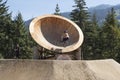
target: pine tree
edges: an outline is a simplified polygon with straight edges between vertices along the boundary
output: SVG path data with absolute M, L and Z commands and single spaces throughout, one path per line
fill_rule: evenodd
M 53 14 L 57 15 L 61 15 L 59 6 L 60 5 L 56 4 L 55 13 Z
M 119 48 L 120 39 L 119 30 L 118 32 L 119 28 L 117 27 L 118 25 L 115 13 L 114 9 L 112 8 L 110 12 L 108 12 L 108 14 L 106 18 L 105 17 L 105 21 L 100 34 L 101 35 L 100 40 L 101 38 L 101 44 L 102 42 L 101 47 L 101 53 L 104 59 L 105 58 L 112 58 L 116 60 L 117 60 L 117 57 L 119 53 L 120 55 L 119 51 L 120 47 Z
M 86 37 L 88 38 L 86 43 L 87 43 L 86 47 L 87 45 L 88 49 L 85 50 L 89 52 L 86 52 L 89 54 L 85 54 L 88 56 L 85 56 L 87 60 L 88 59 L 97 59 L 101 57 L 100 55 L 99 44 L 99 28 L 98 21 L 96 15 L 96 13 L 94 13 L 91 17 L 91 19 L 89 27 L 85 28 L 87 29 L 86 33 L 87 33 Z
M 21 13 L 18 13 L 18 14 L 13 22 L 14 24 L 14 35 L 13 37 L 12 35 L 13 39 L 14 44 L 13 42 L 14 45 L 14 49 L 18 43 L 20 49 L 19 52 L 19 58 L 31 58 L 32 57 L 31 54 L 32 53 L 31 50 L 31 41 L 29 40 L 29 36 L 26 30 L 25 29 L 25 25 L 23 20 L 22 17 Z
M 77 23 L 77 24 L 84 32 L 85 27 L 87 24 L 89 17 L 87 9 L 88 8 L 84 6 L 86 6 L 86 4 L 84 0 L 73 0 L 75 1 L 75 5 L 73 7 L 76 9 L 72 10 L 71 14 L 70 14 L 72 19 L 70 19 Z
M 88 18 L 89 20 L 89 15 L 87 9 L 88 8 L 84 6 L 86 6 L 86 4 L 84 0 L 73 0 L 75 1 L 75 5 L 73 7 L 76 9 L 72 10 L 72 11 L 70 15 L 71 15 L 71 20 L 72 20 L 81 28 L 83 32 L 85 37 L 84 42 L 84 43 L 81 48 L 83 49 L 78 48 L 76 52 L 77 54 L 78 52 L 80 56 L 81 54 L 81 58 L 83 58 L 83 54 L 85 54 L 86 53 L 87 55 L 86 50 L 87 49 L 85 49 L 87 45 L 86 41 L 87 43 L 87 36 L 85 35 L 87 35 L 86 31 L 89 24 Z
M 4 55 L 5 56 L 9 53 L 11 52 L 11 44 L 10 46 L 11 42 L 10 35 L 9 36 L 10 30 L 10 26 L 12 25 L 11 14 L 12 13 L 8 13 L 8 6 L 6 6 L 7 1 L 4 2 L 3 0 L 0 0 L 0 29 L 1 27 L 0 32 L 0 45 L 1 43 L 0 50 L 0 54 L 4 59 Z

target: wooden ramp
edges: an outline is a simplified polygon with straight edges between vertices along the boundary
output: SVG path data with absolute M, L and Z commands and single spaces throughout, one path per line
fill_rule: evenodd
M 34 18 L 30 24 L 29 29 L 31 35 L 34 40 L 41 46 L 49 50 L 51 50 L 57 52 L 64 53 L 73 51 L 80 47 L 82 45 L 83 41 L 84 38 L 83 33 L 78 25 L 76 24 L 72 21 L 64 17 L 58 15 L 54 15 L 48 14 L 50 15 L 37 16 L 39 17 Z M 66 44 L 62 42 L 61 41 L 62 38 L 61 38 L 64 33 L 64 31 L 67 31 L 70 37 L 69 41 Z
M 39 60 L 0 60 L 0 80 L 120 80 L 120 64 L 119 64 L 115 61 L 111 59 L 106 59 L 108 60 L 99 60 L 83 61 L 75 60 L 77 61 L 67 60 L 43 60 L 45 61 Z

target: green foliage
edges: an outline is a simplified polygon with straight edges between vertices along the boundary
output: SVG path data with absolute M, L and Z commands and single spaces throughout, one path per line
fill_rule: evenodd
M 120 33 L 117 21 L 115 17 L 115 13 L 113 7 L 109 13 L 108 11 L 108 14 L 106 18 L 103 26 L 101 30 L 100 35 L 101 35 L 100 38 L 102 42 L 101 51 L 101 55 L 102 53 L 103 58 L 112 58 L 116 60 L 119 60 L 117 58 L 120 53 L 119 51 L 120 49 L 119 45 L 120 47 Z
M 58 15 L 62 15 L 60 13 L 60 9 L 58 4 L 56 4 L 55 13 L 53 14 Z
M 120 61 L 120 28 L 118 22 L 116 18 L 116 14 L 113 8 L 108 13 L 108 15 L 107 15 L 103 24 L 103 26 L 99 27 L 98 22 L 96 17 L 96 13 L 95 15 L 94 13 L 90 21 L 89 13 L 87 12 L 87 8 L 84 6 L 86 5 L 84 1 L 85 0 L 74 0 L 76 5 L 72 7 L 76 7 L 75 8 L 71 13 L 72 20 L 78 24 L 78 25 L 82 30 L 84 34 L 84 42 L 81 48 L 82 48 L 82 52 L 81 52 L 84 60 L 85 59 L 99 59 L 112 58 L 118 61 L 119 63 Z
M 80 28 L 81 26 L 82 31 L 83 29 L 83 32 L 88 23 L 89 15 L 87 9 L 88 8 L 84 6 L 86 6 L 86 4 L 84 0 L 74 0 L 75 4 L 73 7 L 76 9 L 72 10 L 71 15 L 71 19 L 72 17 L 71 21 L 72 20 L 76 23 L 77 23 Z
M 3 2 L 3 0 L 0 0 L 0 46 L 1 44 L 0 49 L 0 54 L 3 58 L 5 54 L 6 56 L 8 52 L 9 53 L 12 52 L 11 49 L 13 47 L 10 47 L 11 42 L 11 38 L 9 32 L 11 31 L 8 29 L 12 29 L 9 27 L 12 26 L 11 22 L 12 22 L 11 18 L 11 14 L 9 13 L 8 12 L 8 7 L 6 7 L 6 2 L 8 1 Z
M 75 1 L 75 5 L 72 7 L 76 8 L 71 12 L 71 18 L 82 30 L 84 34 L 84 42 L 81 48 L 82 53 L 84 53 L 80 55 L 83 56 L 83 59 L 101 59 L 112 58 L 120 62 L 120 25 L 117 20 L 116 18 L 116 14 L 113 8 L 108 13 L 102 26 L 100 27 L 98 24 L 98 22 L 95 14 L 92 16 L 91 21 L 89 14 L 87 10 L 86 4 L 84 0 L 73 0 Z M 3 0 L 0 0 L 0 46 L 0 58 L 15 58 L 16 56 L 16 54 L 15 49 L 17 44 L 19 44 L 19 58 L 25 59 L 28 58 L 32 58 L 32 51 L 31 51 L 34 45 L 36 45 L 36 43 L 32 39 L 30 36 L 29 32 L 26 31 L 23 19 L 22 20 L 22 15 L 20 12 L 13 21 L 11 18 L 11 13 L 8 13 L 8 5 L 6 8 L 6 2 L 8 1 L 3 2 Z M 37 48 L 40 53 L 39 58 L 42 59 L 50 58 L 55 56 L 55 52 L 50 51 L 40 47 L 37 47 Z M 58 4 L 56 6 L 55 13 L 56 15 L 60 15 L 60 10 Z M 80 48 L 75 52 L 79 52 Z
M 14 43 L 14 49 L 16 45 L 19 44 L 20 48 L 20 58 L 31 58 L 31 55 L 32 51 L 31 53 L 31 49 L 30 45 L 31 47 L 30 43 L 32 42 L 30 42 L 28 34 L 26 30 L 25 31 L 24 21 L 23 21 L 21 13 L 18 13 L 18 14 L 14 21 L 13 20 L 14 28 L 14 32 L 13 30 L 14 34 L 12 37 L 13 37 L 13 43 L 14 41 L 13 45 Z
M 7 15 L 8 14 L 7 10 L 8 12 L 8 5 L 6 8 L 6 5 L 7 1 L 3 2 L 3 0 L 0 0 L 0 17 L 3 16 Z
M 84 56 L 83 54 L 85 60 L 86 59 L 95 59 L 100 57 L 99 52 L 98 46 L 99 48 L 98 44 L 100 43 L 98 43 L 99 39 L 99 34 L 98 36 L 99 32 L 99 28 L 96 16 L 96 14 L 94 14 L 91 19 L 91 23 L 90 21 L 89 24 L 85 29 L 85 32 L 84 33 L 85 37 L 83 46 L 83 50 Z
M 19 45 L 19 58 L 31 58 L 31 47 L 33 43 L 34 42 L 32 42 L 28 39 L 32 39 L 28 36 L 29 34 L 25 29 L 24 22 L 22 18 L 22 16 L 19 12 L 18 14 L 14 20 L 11 19 L 11 13 L 8 13 L 8 7 L 6 7 L 6 5 L 7 1 L 3 2 L 3 0 L 0 0 L 0 29 L 1 27 L 0 32 L 0 46 L 1 44 L 0 49 L 0 58 L 14 58 L 16 57 L 15 48 L 18 43 Z
M 87 10 L 87 8 L 86 6 L 85 8 L 86 4 L 84 0 L 73 0 L 75 1 L 75 5 L 73 7 L 76 9 L 72 10 L 71 15 L 71 20 L 72 20 L 81 28 L 84 33 L 85 38 L 84 36 L 84 42 L 81 48 L 83 48 L 81 50 L 82 52 L 80 53 L 83 53 L 85 56 L 82 56 L 85 58 L 86 55 L 87 58 L 88 55 L 86 54 L 90 51 L 88 49 L 92 48 L 90 47 L 92 46 L 89 46 L 88 42 L 92 41 L 88 38 L 92 36 L 89 36 L 89 32 L 91 35 L 91 30 L 93 29 L 89 30 L 90 28 L 91 23 L 90 23 L 88 19 L 89 19 L 89 14 Z

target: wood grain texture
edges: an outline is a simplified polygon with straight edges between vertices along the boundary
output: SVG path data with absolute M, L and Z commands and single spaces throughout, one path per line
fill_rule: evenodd
M 41 16 L 37 17 L 34 19 L 33 20 L 30 24 L 29 30 L 30 30 L 31 35 L 36 42 L 43 47 L 49 50 L 53 50 L 57 52 L 61 52 L 63 53 L 72 51 L 76 49 L 82 45 L 83 39 L 83 34 L 81 30 L 75 23 L 68 19 L 64 17 L 56 15 L 43 15 L 45 16 Z M 61 36 L 64 32 L 66 29 L 70 37 L 70 41 L 69 39 L 68 43 L 65 44 L 61 42 Z

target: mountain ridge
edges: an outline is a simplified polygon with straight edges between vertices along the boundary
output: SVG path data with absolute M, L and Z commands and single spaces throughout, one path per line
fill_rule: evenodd
M 114 9 L 116 13 L 116 20 L 117 18 L 119 22 L 120 20 L 120 4 L 114 5 L 104 4 L 102 4 L 97 6 L 89 8 L 88 9 L 89 14 L 90 12 L 90 16 L 91 16 L 95 13 L 97 17 L 99 25 L 100 24 L 104 21 L 104 20 L 106 16 L 108 13 L 109 10 L 110 12 L 111 8 L 115 8 Z M 62 12 L 61 15 L 69 19 L 70 19 L 70 13 L 72 12 Z M 26 21 L 25 20 L 25 25 L 28 26 L 29 26 L 29 25 L 33 18 L 30 19 Z

